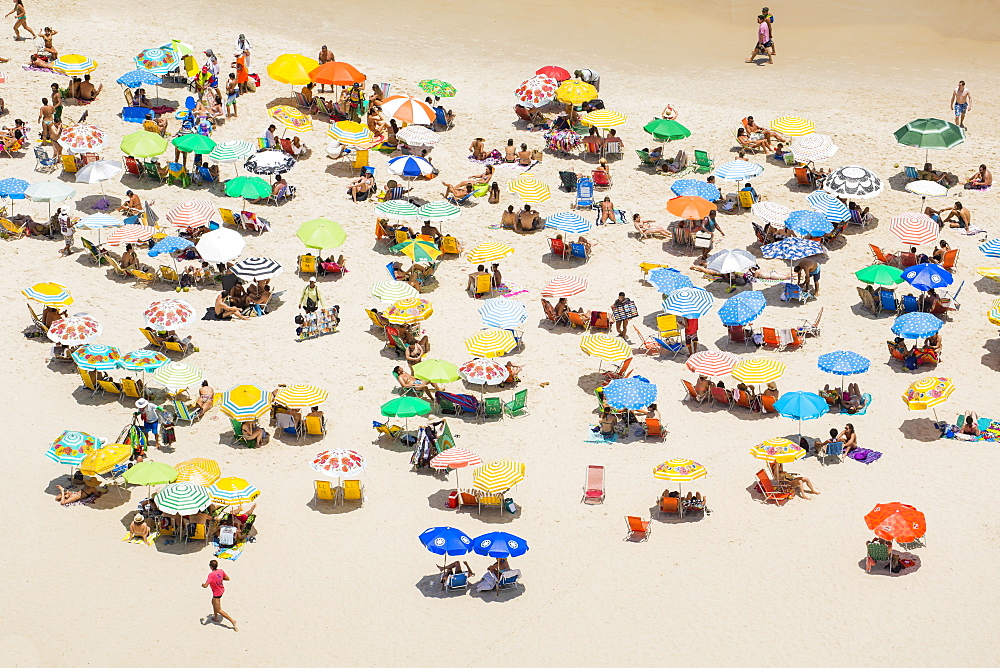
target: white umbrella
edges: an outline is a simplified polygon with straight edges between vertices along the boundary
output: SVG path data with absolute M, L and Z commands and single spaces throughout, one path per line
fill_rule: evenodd
M 907 191 L 921 196 L 921 210 L 922 212 L 924 203 L 927 197 L 942 197 L 948 195 L 948 188 L 935 181 L 922 180 L 918 180 L 909 183 L 904 187 Z
M 217 263 L 228 262 L 240 256 L 244 250 L 245 244 L 244 237 L 234 230 L 226 228 L 221 228 L 206 233 L 202 236 L 196 246 L 196 250 L 205 261 Z
M 739 249 L 727 249 L 718 252 L 709 257 L 707 261 L 707 267 L 720 273 L 734 273 L 741 272 L 758 263 L 756 258 L 747 251 Z
M 69 185 L 59 181 L 50 181 L 48 182 L 41 182 L 29 185 L 25 190 L 24 195 L 28 198 L 35 202 L 45 202 L 49 203 L 49 216 L 51 216 L 51 202 L 61 202 L 76 196 L 76 190 Z
M 750 211 L 766 224 L 776 225 L 774 226 L 783 225 L 784 221 L 791 212 L 791 208 L 766 199 L 753 204 Z
M 824 178 L 824 190 L 835 195 L 848 198 L 859 199 L 873 198 L 882 192 L 883 184 L 880 178 L 865 167 L 854 165 L 849 165 L 835 170 Z
M 409 125 L 396 133 L 396 138 L 407 144 L 413 146 L 432 146 L 437 144 L 441 138 L 440 134 L 422 125 Z
M 103 187 L 103 182 L 112 179 L 116 177 L 124 172 L 124 167 L 120 161 L 108 160 L 100 160 L 88 164 L 78 171 L 76 177 L 76 182 L 92 184 L 99 183 L 101 188 L 102 199 L 99 201 L 104 203 L 103 208 L 107 208 L 108 204 Z M 95 204 L 95 208 L 102 208 Z
M 829 159 L 838 151 L 838 147 L 835 145 L 830 137 L 822 134 L 812 133 L 795 139 L 788 148 L 798 162 L 819 161 Z

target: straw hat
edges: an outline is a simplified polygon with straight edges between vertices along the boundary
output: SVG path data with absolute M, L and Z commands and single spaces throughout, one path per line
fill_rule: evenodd
M 134 524 L 135 523 L 139 523 L 144 521 L 144 517 L 140 514 L 136 514 L 133 519 Z

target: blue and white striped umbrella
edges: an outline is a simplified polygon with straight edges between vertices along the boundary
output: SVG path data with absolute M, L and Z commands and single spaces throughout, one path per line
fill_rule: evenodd
M 632 377 L 613 380 L 604 387 L 604 400 L 612 407 L 616 409 L 638 410 L 646 407 L 655 402 L 657 395 L 657 386 L 639 377 Z
M 590 221 L 573 212 L 563 212 L 546 217 L 545 228 L 555 229 L 568 234 L 581 234 L 590 231 L 592 225 Z
M 28 182 L 21 179 L 13 178 L 6 178 L 0 181 L 0 197 L 16 199 L 23 199 L 25 189 L 29 186 Z
M 734 160 L 725 163 L 715 169 L 714 174 L 717 178 L 734 181 L 740 181 L 755 177 L 759 175 L 763 172 L 763 166 L 757 163 L 741 160 Z
M 915 288 L 922 291 L 946 287 L 952 284 L 954 279 L 952 274 L 938 264 L 925 263 L 913 265 L 902 272 L 902 276 L 906 282 Z
M 167 236 L 155 244 L 153 248 L 148 251 L 149 257 L 155 257 L 162 253 L 172 253 L 192 247 L 194 243 L 187 239 L 176 236 Z
M 664 294 L 668 294 L 676 290 L 683 288 L 693 287 L 693 283 L 689 277 L 674 269 L 666 268 L 661 267 L 654 269 L 649 273 L 648 280 L 658 291 Z
M 825 215 L 828 221 L 835 224 L 848 220 L 850 217 L 850 212 L 847 206 L 839 200 L 825 191 L 818 190 L 806 196 L 807 200 L 812 207 L 821 213 Z
M 763 256 L 768 259 L 774 259 L 797 260 L 826 252 L 820 243 L 812 240 L 797 238 L 789 238 L 781 241 L 766 245 L 760 247 Z
M 833 225 L 829 222 L 824 214 L 813 210 L 797 210 L 790 213 L 784 221 L 784 226 L 795 233 L 803 236 L 818 237 L 826 234 L 833 230 Z
M 897 317 L 892 327 L 892 332 L 898 336 L 908 339 L 926 338 L 938 332 L 943 325 L 943 321 L 931 314 L 922 312 L 910 312 Z
M 687 318 L 699 318 L 705 314 L 712 308 L 714 301 L 712 294 L 702 288 L 690 287 L 675 290 L 669 293 L 663 303 L 663 309 L 665 313 L 678 315 Z
M 145 85 L 157 86 L 162 83 L 161 78 L 149 70 L 143 69 L 135 69 L 123 75 L 116 80 L 119 84 L 127 86 L 129 88 L 138 88 Z
M 88 229 L 102 229 L 112 227 L 120 227 L 124 225 L 124 220 L 104 213 L 96 213 L 87 216 L 80 220 L 76 225 L 77 228 Z
M 502 298 L 493 298 L 485 300 L 483 304 L 478 310 L 483 323 L 487 327 L 492 327 L 500 329 L 509 329 L 523 324 L 527 318 L 527 308 L 523 303 L 510 299 Z
M 671 191 L 678 196 L 697 196 L 713 202 L 721 198 L 721 194 L 718 187 L 709 183 L 693 179 L 682 179 L 674 182 L 671 187 Z
M 819 356 L 817 364 L 819 369 L 827 373 L 843 376 L 854 375 L 867 372 L 870 366 L 870 360 L 857 353 L 849 351 L 833 351 Z
M 434 169 L 433 165 L 424 158 L 413 156 L 401 156 L 388 161 L 388 171 L 393 174 L 409 178 L 415 178 L 433 173 Z
M 724 326 L 745 325 L 753 321 L 759 316 L 766 306 L 766 299 L 762 292 L 750 290 L 738 294 L 726 300 L 724 304 L 719 308 L 718 313 Z
M 977 248 L 988 257 L 995 258 L 1000 258 L 1000 237 L 986 242 L 982 244 Z

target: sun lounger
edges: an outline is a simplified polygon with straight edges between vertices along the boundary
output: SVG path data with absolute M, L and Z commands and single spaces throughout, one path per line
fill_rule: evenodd
M 682 500 L 678 497 L 673 497 L 665 495 L 660 497 L 657 504 L 657 518 L 661 517 L 663 513 L 671 513 L 676 514 L 679 518 L 683 518 L 684 510 Z
M 605 467 L 590 465 L 587 469 L 585 480 L 583 497 L 581 502 L 590 503 L 603 503 L 605 496 Z
M 781 484 L 776 490 L 766 472 L 762 469 L 756 474 L 758 479 L 757 488 L 764 496 L 764 502 L 774 501 L 776 505 L 783 506 L 788 500 L 794 496 L 794 492 Z
M 647 540 L 651 531 L 651 521 L 643 520 L 639 517 L 633 516 L 626 516 L 626 521 L 628 532 L 625 540 L 630 540 L 639 537 L 640 542 Z

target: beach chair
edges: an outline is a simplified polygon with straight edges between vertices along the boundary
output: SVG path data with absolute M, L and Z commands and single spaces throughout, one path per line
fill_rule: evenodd
M 441 238 L 440 250 L 444 254 L 451 254 L 458 255 L 462 252 L 462 248 L 458 240 L 454 236 L 446 235 Z
M 669 353 L 675 358 L 681 351 L 685 350 L 685 344 L 678 340 L 674 340 L 666 341 L 658 337 L 653 337 L 653 341 L 658 345 L 660 349 Z
M 639 542 L 643 542 L 647 540 L 651 531 L 651 521 L 647 521 L 635 516 L 625 516 L 628 532 L 625 540 L 631 540 L 639 537 Z
M 241 211 L 239 218 L 240 223 L 244 229 L 253 232 L 258 235 L 269 229 L 269 224 L 258 219 L 256 213 L 247 211 Z
M 108 380 L 98 380 L 98 388 L 104 395 L 109 393 L 120 397 L 122 393 L 121 389 L 114 381 Z
M 51 157 L 46 153 L 45 149 L 40 146 L 36 146 L 33 150 L 36 161 L 35 167 L 35 171 L 51 172 L 57 167 L 57 163 L 55 159 Z
M 811 323 L 807 320 L 803 320 L 802 324 L 799 328 L 804 336 L 812 336 L 816 337 L 820 336 L 821 331 L 820 328 L 820 322 L 822 318 L 825 307 L 821 307 L 820 311 L 819 311 L 815 320 Z
M 960 309 L 961 305 L 958 301 L 958 298 L 964 286 L 965 281 L 963 280 L 953 294 L 948 290 L 943 291 L 943 297 L 950 300 L 950 305 L 952 309 L 956 310 Z
M 163 180 L 161 177 L 157 167 L 157 164 L 153 162 L 144 162 L 143 164 L 144 172 L 146 177 L 154 179 L 160 182 Z
M 660 354 L 660 346 L 655 341 L 651 341 L 645 338 L 645 337 L 637 327 L 633 325 L 633 328 L 636 334 L 640 339 L 640 347 L 637 352 L 644 353 L 648 355 L 656 355 Z
M 783 301 L 791 301 L 796 300 L 802 303 L 806 302 L 810 298 L 816 299 L 815 296 L 808 290 L 796 283 L 785 283 L 782 298 Z
M 384 435 L 388 436 L 394 440 L 396 440 L 402 432 L 402 428 L 398 426 L 385 423 L 381 423 L 373 420 L 373 428 L 377 431 L 380 436 Z
M 67 153 L 61 156 L 61 162 L 64 173 L 76 173 L 78 170 L 78 163 L 75 155 Z
M 516 392 L 513 398 L 510 402 L 504 402 L 503 407 L 505 412 L 512 417 L 516 417 L 527 413 L 526 408 L 526 399 L 528 391 L 527 388 Z
M 80 240 L 85 249 L 88 253 L 90 259 L 99 266 L 106 261 L 108 255 L 108 251 L 93 244 L 92 242 L 85 238 L 81 238 Z
M 773 347 L 779 349 L 783 348 L 782 342 L 778 334 L 777 329 L 768 327 L 762 328 L 763 346 Z
M 465 591 L 468 587 L 468 573 L 463 572 L 448 575 L 446 579 L 442 583 L 442 589 L 447 592 L 458 591 Z
M 794 496 L 794 492 L 781 483 L 777 490 L 763 468 L 756 475 L 758 480 L 757 484 L 757 488 L 764 497 L 764 504 L 773 500 L 778 507 L 783 506 L 788 500 Z
M 161 265 L 155 279 L 167 282 L 172 282 L 178 284 L 180 283 L 180 278 L 175 269 L 169 266 Z
M 732 406 L 732 401 L 731 397 L 724 388 L 713 386 L 710 391 L 710 395 L 714 403 L 721 404 L 725 406 L 727 410 Z
M 569 243 L 569 256 L 586 260 L 589 258 L 586 247 L 581 243 Z
M 301 276 L 304 274 L 317 274 L 317 259 L 315 255 L 308 254 L 298 256 L 298 263 L 297 274 Z
M 697 392 L 692 384 L 688 381 L 684 379 L 681 379 L 682 384 L 686 390 L 686 394 L 683 399 L 683 401 L 687 401 L 689 399 L 693 400 L 700 404 L 708 397 L 699 398 Z
M 742 407 L 752 411 L 754 410 L 754 406 L 752 405 L 749 393 L 738 389 L 732 389 L 733 402 L 732 405 Z
M 898 258 L 894 255 L 890 253 L 888 254 L 884 253 L 879 247 L 872 244 L 868 244 L 875 257 L 877 263 L 893 266 L 898 266 Z
M 548 241 L 550 252 L 554 255 L 558 255 L 563 259 L 565 259 L 568 252 L 567 246 L 562 239 L 554 238 L 549 238 Z
M 282 410 L 275 413 L 275 423 L 276 429 L 279 429 L 290 435 L 300 438 L 302 434 L 302 424 L 294 419 L 293 415 Z
M 291 198 L 292 194 L 288 186 L 283 186 L 277 193 L 273 194 L 267 198 L 267 203 L 273 202 L 275 206 L 279 206 L 286 200 Z
M 163 345 L 166 351 L 179 353 L 182 358 L 195 348 L 190 342 L 185 343 L 174 341 L 163 341 Z
M 139 328 L 139 330 L 144 336 L 147 340 L 149 345 L 157 349 L 161 349 L 165 348 L 164 342 L 158 339 L 150 329 L 144 328 Z
M 694 162 L 693 171 L 696 173 L 702 174 L 710 172 L 714 166 L 714 160 L 710 158 L 706 151 L 694 150 Z
M 19 239 L 25 236 L 27 228 L 26 224 L 19 226 L 15 225 L 12 221 L 6 218 L 0 218 L 0 226 L 2 226 L 2 235 L 7 240 L 12 240 Z
M 808 167 L 804 166 L 796 166 L 793 170 L 797 185 L 813 187 L 813 182 L 809 175 Z
M 605 386 L 613 380 L 625 378 L 631 374 L 630 365 L 633 358 L 630 357 L 623 361 L 617 369 L 603 372 L 604 384 Z
M 865 560 L 865 570 L 869 573 L 879 562 L 886 562 L 886 568 L 890 568 L 892 563 L 892 554 L 890 546 L 876 542 L 870 542 L 866 544 L 867 554 Z
M 774 405 L 777 399 L 777 398 L 772 396 L 760 395 L 761 406 L 761 411 L 765 413 L 778 413 L 777 409 L 775 409 Z
M 228 225 L 234 227 L 238 227 L 238 221 L 232 210 L 225 208 L 220 207 L 219 210 L 220 215 L 223 225 Z
M 662 314 L 657 316 L 657 328 L 659 333 L 659 337 L 664 339 L 679 338 L 681 333 L 677 322 L 676 315 L 670 314 Z
M 676 514 L 679 518 L 683 518 L 683 505 L 682 500 L 678 497 L 674 497 L 663 495 L 658 499 L 657 506 L 657 518 L 659 519 L 663 513 L 671 513 Z
M 203 165 L 200 165 L 195 168 L 199 177 L 203 183 L 208 184 L 215 183 L 216 179 L 212 175 L 207 166 Z
M 745 190 L 741 190 L 737 192 L 738 204 L 742 209 L 749 210 L 753 206 L 754 202 L 753 194 L 749 191 Z
M 186 168 L 180 163 L 176 163 L 170 162 L 167 167 L 168 170 L 166 180 L 168 185 L 178 183 L 181 187 L 186 188 L 191 185 L 192 181 L 191 177 Z
M 181 399 L 175 398 L 170 401 L 172 401 L 173 411 L 176 420 L 186 422 L 192 425 L 201 415 L 200 408 L 196 406 L 190 407 Z
M 446 197 L 446 200 L 456 205 L 461 205 L 471 200 L 474 195 L 474 191 L 471 191 L 466 194 L 460 198 L 456 198 L 449 193 Z
M 336 502 L 338 494 L 337 493 L 337 488 L 329 481 L 324 481 L 314 480 L 315 498 L 319 501 L 327 501 Z
M 918 311 L 920 310 L 919 304 L 916 296 L 911 294 L 903 295 L 899 303 L 901 313 L 908 313 Z
M 891 311 L 895 313 L 899 312 L 900 308 L 897 302 L 895 295 L 892 291 L 879 289 L 878 293 L 880 310 L 884 310 Z
M 561 181 L 560 189 L 566 192 L 571 192 L 575 191 L 577 182 L 577 176 L 575 172 L 571 171 L 559 171 L 560 183 Z
M 443 107 L 434 107 L 435 117 L 433 124 L 433 129 L 436 131 L 452 129 L 453 125 L 453 120 L 449 120 Z
M 580 502 L 587 503 L 603 503 L 605 496 L 605 467 L 601 466 L 589 465 L 586 472 L 582 498 Z
M 478 514 L 481 514 L 483 506 L 489 508 L 496 507 L 502 515 L 504 507 L 504 498 L 502 493 L 496 494 L 482 492 L 478 490 L 474 490 L 476 501 L 478 508 Z
M 905 269 L 910 267 L 918 263 L 916 254 L 911 252 L 900 252 L 898 255 L 898 264 L 900 268 Z
M 592 179 L 588 177 L 582 177 L 577 180 L 576 194 L 573 206 L 574 209 L 592 209 L 594 205 L 594 184 Z
M 546 319 L 554 325 L 568 325 L 568 320 L 565 315 L 559 316 L 556 315 L 554 308 L 549 301 L 543 298 L 541 300 L 543 309 Z
M 840 441 L 835 441 L 828 444 L 825 449 L 825 456 L 821 458 L 821 463 L 826 465 L 829 457 L 834 457 L 840 462 L 842 462 L 842 458 L 844 451 L 844 443 Z
M 303 421 L 305 432 L 306 435 L 315 436 L 323 436 L 326 434 L 325 427 L 325 420 L 315 416 L 312 417 L 306 416 Z
M 652 160 L 652 159 L 648 151 L 640 150 L 636 149 L 636 153 L 640 159 L 640 166 L 646 166 L 653 167 L 654 171 L 656 170 L 656 161 Z
M 499 416 L 502 420 L 504 413 L 503 403 L 500 398 L 493 397 L 488 397 L 483 399 L 480 405 L 480 417 L 484 420 L 489 417 L 495 417 Z
M 589 327 L 591 329 L 599 329 L 610 330 L 611 326 L 610 316 L 607 312 L 599 311 L 593 311 L 592 314 Z
M 789 333 L 790 339 L 785 345 L 786 346 L 802 347 L 805 342 L 804 336 L 798 329 L 793 327 L 786 330 Z
M 919 180 L 920 178 L 917 168 L 913 166 L 904 166 L 904 173 L 907 179 L 911 180 L 909 181 Z
M 486 295 L 491 294 L 494 290 L 492 283 L 492 276 L 488 273 L 477 276 L 474 286 L 473 295 L 478 298 L 481 295 Z
M 125 169 L 127 173 L 141 179 L 143 175 L 143 172 L 138 161 L 133 156 L 125 156 L 123 160 Z
M 607 171 L 599 170 L 592 170 L 592 176 L 595 188 L 602 189 L 607 189 L 611 188 L 612 184 L 611 178 Z
M 873 315 L 877 316 L 881 310 L 874 294 L 865 288 L 857 287 L 857 290 L 861 299 L 863 306 L 870 311 Z
M 944 253 L 942 258 L 941 267 L 950 271 L 957 265 L 957 261 L 960 249 L 950 249 Z
M 728 337 L 731 342 L 738 343 L 742 342 L 746 346 L 749 342 L 746 329 L 743 325 L 731 325 L 727 327 Z
M 359 505 L 363 505 L 364 499 L 364 489 L 361 480 L 351 479 L 353 480 L 343 480 L 341 496 L 341 503 L 348 501 L 357 501 Z
M 92 394 L 96 394 L 99 388 L 95 382 L 96 372 L 95 372 L 78 367 L 78 371 L 82 379 L 83 385 L 86 389 L 91 390 Z
M 646 418 L 645 423 L 645 434 L 644 439 L 651 437 L 659 437 L 662 441 L 665 437 L 665 433 L 662 425 L 658 419 Z

